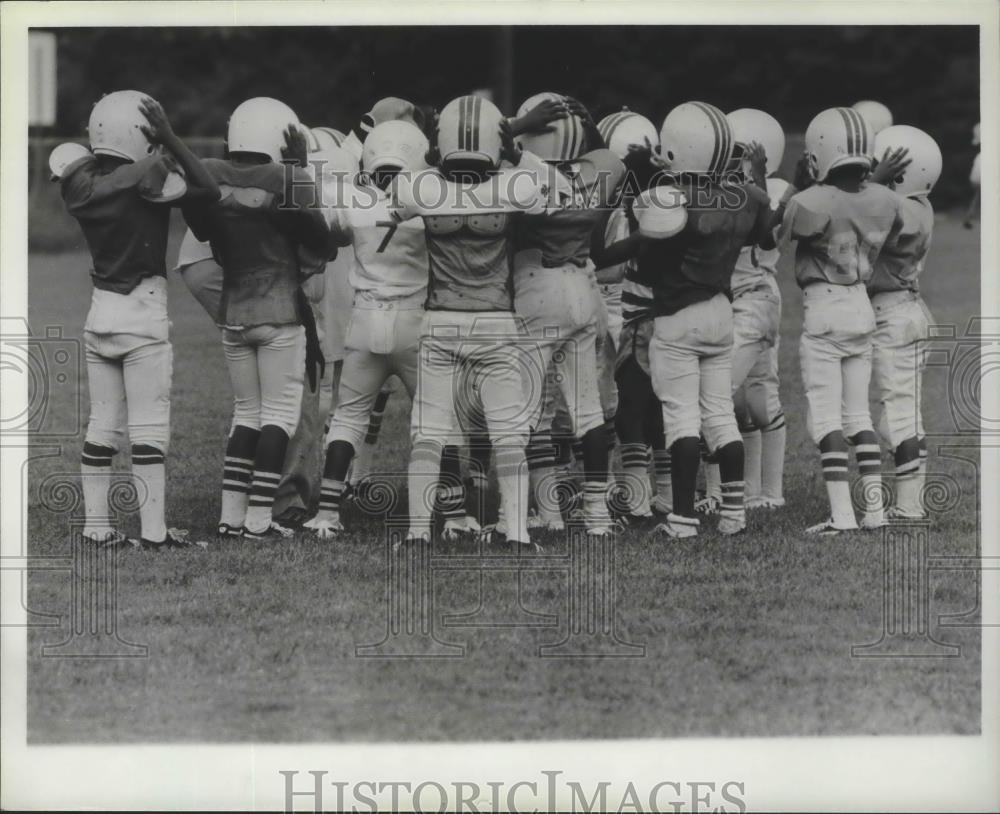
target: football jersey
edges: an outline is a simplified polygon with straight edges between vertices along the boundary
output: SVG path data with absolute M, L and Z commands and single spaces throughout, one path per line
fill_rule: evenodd
M 159 155 L 153 155 L 135 162 L 104 169 L 96 157 L 92 156 L 82 158 L 69 167 L 60 182 L 62 196 L 68 211 L 79 223 L 89 248 L 93 264 L 91 275 L 95 288 L 127 295 L 145 278 L 153 276 L 166 277 L 166 254 L 170 212 L 169 207 L 146 199 L 142 194 L 164 159 Z
M 776 275 L 780 252 L 777 248 L 763 249 L 755 245 L 753 246 L 744 246 L 741 250 L 734 269 L 731 284 L 733 296 L 737 297 L 758 287 L 764 280 L 765 275 Z M 767 178 L 767 191 L 770 198 L 772 211 L 777 209 L 780 199 L 789 186 L 788 182 L 777 178 Z
M 428 286 L 429 266 L 425 226 L 421 218 L 416 217 L 400 222 L 392 216 L 388 194 L 372 186 L 356 187 L 334 181 L 338 191 L 330 193 L 334 204 L 323 209 L 332 230 L 338 229 L 350 239 L 354 250 L 355 262 L 348 277 L 354 290 L 370 291 L 381 297 L 402 297 L 415 295 Z
M 639 246 L 637 279 L 652 288 L 655 316 L 671 315 L 690 305 L 713 298 L 717 293 L 724 293 L 731 299 L 731 281 L 736 261 L 743 246 L 759 243 L 767 233 L 771 214 L 769 198 L 760 188 L 753 184 L 693 186 L 690 180 L 674 184 L 686 196 L 688 216 L 682 231 L 668 239 L 643 239 Z
M 653 298 L 652 289 L 638 280 L 636 259 L 632 258 L 623 263 L 620 299 L 623 320 L 627 323 L 651 316 L 653 308 Z M 625 210 L 619 208 L 612 212 L 605 229 L 605 245 L 609 246 L 628 237 L 632 233 L 628 215 Z
M 779 239 L 785 236 L 796 241 L 795 264 L 796 279 L 801 288 L 817 281 L 846 286 L 868 282 L 872 275 L 875 261 L 890 233 L 901 225 L 902 200 L 896 193 L 881 185 L 868 183 L 857 192 L 845 192 L 830 184 L 817 184 L 793 196 L 787 206 L 779 232 Z
M 919 291 L 919 279 L 930 245 L 934 222 L 933 208 L 926 197 L 914 198 L 902 198 L 902 222 L 898 230 L 887 240 L 877 258 L 872 276 L 867 285 L 870 294 L 901 290 Z
M 402 223 L 417 215 L 423 216 L 430 270 L 427 310 L 488 311 L 513 311 L 513 298 L 511 280 L 510 239 L 516 217 L 525 212 L 544 211 L 548 204 L 545 188 L 531 172 L 503 169 L 480 184 L 458 184 L 447 181 L 435 169 L 412 175 L 399 175 L 393 185 L 393 218 Z

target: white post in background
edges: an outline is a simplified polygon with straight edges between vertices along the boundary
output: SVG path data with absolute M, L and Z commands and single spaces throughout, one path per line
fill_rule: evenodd
M 54 126 L 56 119 L 57 75 L 56 36 L 53 31 L 29 31 L 28 76 L 29 80 L 28 119 L 30 133 L 34 136 L 40 135 L 40 129 Z M 31 157 L 33 173 L 30 182 L 31 204 L 35 200 L 46 178 L 47 157 L 45 153 L 45 145 L 40 139 L 34 138 L 30 142 L 33 153 Z

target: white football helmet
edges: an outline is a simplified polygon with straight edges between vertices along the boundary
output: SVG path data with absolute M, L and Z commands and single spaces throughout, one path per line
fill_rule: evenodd
M 879 102 L 871 100 L 863 100 L 855 103 L 852 107 L 863 116 L 869 125 L 873 136 L 878 134 L 882 130 L 893 125 L 893 117 L 891 111 L 883 104 Z
M 49 167 L 53 180 L 60 179 L 67 167 L 84 157 L 91 155 L 90 151 L 83 145 L 73 142 L 59 144 L 51 153 L 49 159 Z
M 894 185 L 896 192 L 907 197 L 916 197 L 927 194 L 932 190 L 942 171 L 942 153 L 936 141 L 927 133 L 917 128 L 906 125 L 896 125 L 883 130 L 875 137 L 875 156 L 880 159 L 887 150 L 894 150 L 902 147 L 909 149 L 908 157 L 911 161 Z
M 146 94 L 131 90 L 112 92 L 104 96 L 94 105 L 89 119 L 88 132 L 92 151 L 99 155 L 109 155 L 137 161 L 152 153 L 154 148 L 142 131 L 141 127 L 149 125 L 139 106 L 141 101 L 150 97 Z
M 645 237 L 655 239 L 663 239 L 675 236 L 683 230 L 688 220 L 686 195 L 679 189 L 668 185 L 659 185 L 642 192 L 637 198 L 633 206 L 633 211 L 637 220 L 640 234 Z
M 722 174 L 730 167 L 736 145 L 731 125 L 725 115 L 715 106 L 701 102 L 686 102 L 676 107 L 666 116 L 660 131 L 661 156 L 665 160 L 669 171 L 680 172 Z
M 318 150 L 322 150 L 341 147 L 346 137 L 344 133 L 333 128 L 325 127 L 312 127 L 311 132 L 318 145 Z
M 276 162 L 280 162 L 282 158 L 282 149 L 285 145 L 285 131 L 290 125 L 299 127 L 307 132 L 307 128 L 302 128 L 298 118 L 292 109 L 282 102 L 268 97 L 255 97 L 240 104 L 231 115 L 228 126 L 227 144 L 229 152 L 252 152 L 266 155 Z
M 358 165 L 352 154 L 343 148 L 335 147 L 328 147 L 309 155 L 309 164 L 318 168 L 320 177 L 325 179 L 338 177 L 352 183 L 358 171 Z
M 659 135 L 654 124 L 644 116 L 627 110 L 623 110 L 605 117 L 596 125 L 608 149 L 612 151 L 620 159 L 625 159 L 631 146 L 645 147 L 647 139 L 651 148 L 655 148 L 659 143 Z
M 839 107 L 824 110 L 812 119 L 805 133 L 805 148 L 817 180 L 823 182 L 834 167 L 852 164 L 871 168 L 874 140 L 870 127 L 862 115 L 852 108 Z
M 441 110 L 438 121 L 438 149 L 441 162 L 464 160 L 487 162 L 494 167 L 500 164 L 502 149 L 500 126 L 503 115 L 493 103 L 479 96 L 467 95 L 452 100 Z
M 525 133 L 518 136 L 521 148 L 530 152 L 542 160 L 557 162 L 575 159 L 581 154 L 585 145 L 585 134 L 583 122 L 576 114 L 570 114 L 549 124 L 549 132 L 541 133 Z M 564 97 L 558 93 L 544 92 L 530 97 L 520 107 L 516 115 L 521 117 L 545 100 L 564 101 Z
M 362 117 L 360 128 L 366 133 L 371 132 L 377 125 L 388 121 L 399 120 L 407 121 L 417 125 L 419 113 L 415 105 L 407 100 L 396 97 L 385 97 L 374 104 L 371 110 Z
M 736 142 L 745 149 L 752 142 L 757 142 L 764 148 L 766 159 L 766 174 L 769 176 L 778 170 L 782 162 L 785 145 L 785 136 L 782 127 L 774 117 L 762 110 L 743 108 L 731 112 L 727 114 Z
M 384 166 L 392 166 L 413 172 L 427 168 L 426 156 L 429 146 L 427 139 L 417 126 L 407 121 L 398 120 L 384 122 L 375 126 L 366 138 L 363 148 L 362 159 L 362 169 L 371 174 Z

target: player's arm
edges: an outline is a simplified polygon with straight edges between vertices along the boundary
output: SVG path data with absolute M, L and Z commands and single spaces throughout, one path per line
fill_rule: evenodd
M 151 143 L 162 145 L 183 169 L 188 190 L 181 200 L 199 199 L 209 202 L 217 201 L 220 197 L 219 188 L 214 179 L 200 161 L 174 132 L 167 116 L 161 105 L 150 97 L 142 100 L 139 108 L 149 123 L 141 129 Z
M 605 142 L 596 125 L 588 109 L 581 103 L 577 100 L 570 97 L 566 97 L 567 105 L 570 113 L 577 115 L 583 123 L 585 136 L 586 151 L 588 151 L 605 148 Z
M 795 234 L 792 228 L 794 218 L 785 217 L 790 202 L 795 195 L 809 187 L 815 182 L 808 156 L 804 153 L 797 161 L 793 182 L 789 184 L 779 201 L 777 207 L 771 211 L 766 237 L 757 245 L 766 250 L 775 248 L 784 237 L 790 235 L 793 240 L 808 236 Z
M 304 134 L 298 127 L 289 126 L 285 132 L 286 143 L 282 150 L 283 158 L 295 164 L 285 164 L 284 180 L 285 184 L 284 197 L 279 208 L 288 213 L 288 227 L 294 239 L 307 249 L 317 252 L 325 252 L 329 249 L 330 229 L 319 205 L 320 193 L 315 180 L 308 170 L 307 147 Z
M 888 147 L 881 159 L 877 161 L 868 179 L 871 183 L 875 183 L 885 186 L 890 186 L 905 170 L 912 162 L 912 158 L 907 158 L 909 150 L 903 146 L 893 151 Z
M 568 109 L 565 103 L 558 100 L 546 99 L 520 117 L 509 119 L 512 136 L 516 136 L 528 133 L 544 133 L 552 130 L 550 124 L 569 115 Z
M 598 273 L 598 282 L 603 283 L 615 283 L 620 281 L 624 274 L 624 270 L 621 266 L 628 260 L 638 256 L 639 236 L 637 232 L 608 246 L 605 242 L 605 235 L 608 221 L 614 211 L 610 209 L 604 213 L 592 232 L 591 239 L 590 257 Z M 609 267 L 618 267 L 613 275 L 601 277 L 600 271 Z

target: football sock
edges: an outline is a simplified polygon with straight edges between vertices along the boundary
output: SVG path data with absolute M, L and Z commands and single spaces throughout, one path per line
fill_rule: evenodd
M 549 432 L 541 431 L 531 434 L 527 451 L 527 464 L 530 481 L 530 488 L 535 500 L 535 504 L 539 517 L 548 522 L 563 522 L 559 506 L 557 482 L 558 478 L 555 463 L 556 450 Z M 497 464 L 499 469 L 499 458 Z
M 409 530 L 410 536 L 421 537 L 430 534 L 433 506 L 439 479 L 443 446 L 436 440 L 421 440 L 413 444 L 408 471 L 408 488 L 410 525 Z
M 686 517 L 695 518 L 696 514 L 694 508 L 696 483 L 700 457 L 700 443 L 698 438 L 693 436 L 677 439 L 670 448 L 672 476 L 672 497 L 673 513 Z
M 874 430 L 866 430 L 853 435 L 850 440 L 853 446 L 860 474 L 864 516 L 870 522 L 881 522 L 884 516 L 884 511 L 881 474 L 881 451 Z
M 254 462 L 260 431 L 238 424 L 230 434 L 225 454 L 220 522 L 234 528 L 240 528 L 244 526 Z
M 325 460 L 321 486 L 318 518 L 328 520 L 339 520 L 342 499 L 346 488 L 347 473 L 351 465 L 354 454 L 353 445 L 346 441 L 336 440 L 328 444 Z
M 250 532 L 261 533 L 268 529 L 272 519 L 271 512 L 286 453 L 289 437 L 285 430 L 275 425 L 264 425 L 261 430 L 254 459 L 254 468 L 251 482 L 245 526 Z
M 461 477 L 461 462 L 457 446 L 449 445 L 444 447 L 442 454 L 440 468 L 440 479 L 437 492 L 436 507 L 439 514 L 446 519 L 465 516 L 465 492 Z
M 918 471 L 918 486 L 917 490 L 918 498 L 918 505 L 924 510 L 924 490 L 926 482 L 927 464 L 927 444 L 925 436 L 919 439 L 919 455 L 920 465 Z
M 100 539 L 113 532 L 108 502 L 108 495 L 110 483 L 111 462 L 116 451 L 112 448 L 86 441 L 83 447 L 81 461 L 81 476 L 85 510 L 85 521 L 84 534 Z
M 745 525 L 744 488 L 744 467 L 745 451 L 742 441 L 732 441 L 719 449 L 714 456 L 718 462 L 721 482 L 720 489 L 722 498 L 720 512 L 721 516 Z
M 654 473 L 657 497 L 668 505 L 673 506 L 672 469 L 671 451 L 667 449 L 653 449 Z
M 497 528 L 506 534 L 508 540 L 526 543 L 530 541 L 527 526 L 528 496 L 529 480 L 526 476 L 528 468 L 523 447 L 504 444 L 498 444 L 495 448 L 496 469 L 501 501 L 501 508 Z
M 783 477 L 786 442 L 786 424 L 784 414 L 780 412 L 761 432 L 761 487 L 760 494 L 770 498 L 783 499 Z
M 583 500 L 583 506 L 586 528 L 599 528 L 604 529 L 608 527 L 611 521 L 608 509 L 607 497 L 608 485 L 606 480 L 596 480 L 592 481 L 588 479 L 584 481 Z
M 632 514 L 642 516 L 650 515 L 651 511 L 649 504 L 649 480 L 648 471 L 649 451 L 647 445 L 640 443 L 630 443 L 621 445 L 621 456 L 622 466 L 625 477 L 625 493 L 627 497 L 627 511 Z
M 745 492 L 746 498 L 761 496 L 762 487 L 761 478 L 762 454 L 762 445 L 761 432 L 753 426 L 741 428 L 741 434 L 744 447 L 744 472 Z
M 819 443 L 823 474 L 831 509 L 831 516 L 836 526 L 842 528 L 856 528 L 857 524 L 853 509 L 848 482 L 848 471 L 847 467 L 848 453 L 847 443 L 841 431 L 837 430 L 826 435 Z
M 167 533 L 165 522 L 165 488 L 166 482 L 164 452 L 156 447 L 146 444 L 133 444 L 131 450 L 132 473 L 145 483 L 145 494 L 140 490 L 141 502 L 139 508 L 142 538 L 152 542 L 160 542 L 165 540 Z
M 387 403 L 392 391 L 383 390 L 377 396 L 370 415 L 368 427 L 363 442 L 358 449 L 354 451 L 354 457 L 350 464 L 350 482 L 355 486 L 371 474 L 371 469 L 374 458 L 374 453 L 380 434 Z
M 907 514 L 914 515 L 922 514 L 923 510 L 921 502 L 921 481 L 920 472 L 922 463 L 920 453 L 920 443 L 916 436 L 902 441 L 897 447 L 894 453 L 895 473 L 896 507 Z

